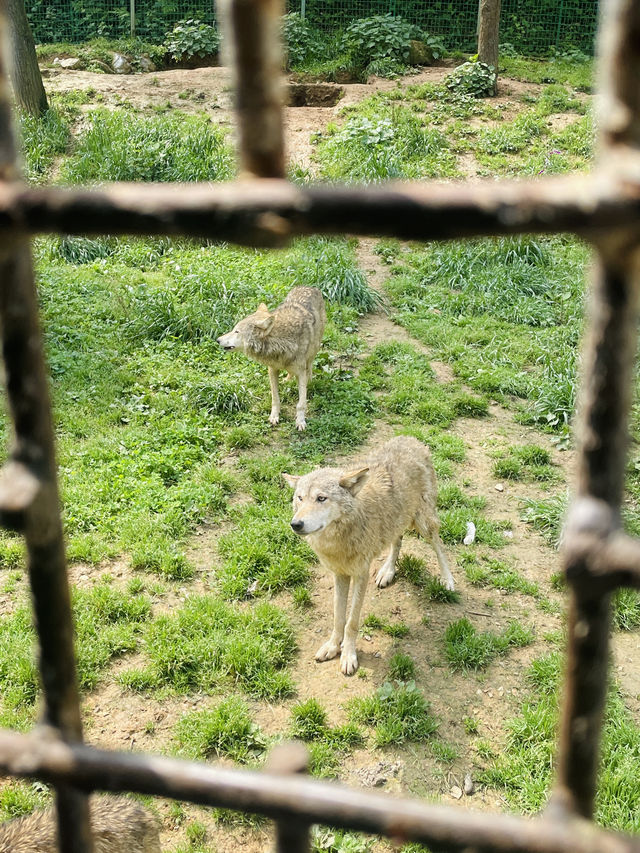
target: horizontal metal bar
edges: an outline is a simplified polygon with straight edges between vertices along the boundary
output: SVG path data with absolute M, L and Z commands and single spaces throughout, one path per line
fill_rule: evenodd
M 151 795 L 176 798 L 204 805 L 225 807 L 298 822 L 321 823 L 384 835 L 398 844 L 410 840 L 421 842 L 442 850 L 468 849 L 501 853 L 640 853 L 640 840 L 606 831 L 583 819 L 567 816 L 560 809 L 551 817 L 528 820 L 510 816 L 475 812 L 343 787 L 334 783 L 300 777 L 288 777 L 272 773 L 223 768 L 164 757 L 102 751 L 85 745 L 61 743 L 46 730 L 27 735 L 4 731 L 0 732 L 0 772 L 23 777 L 36 777 L 52 783 L 68 782 L 81 789 L 111 791 L 126 790 Z
M 619 179 L 613 174 L 600 172 L 588 175 L 520 182 L 481 182 L 474 184 L 403 183 L 364 187 L 295 186 L 279 179 L 257 179 L 224 184 L 161 185 L 115 184 L 93 189 L 27 187 L 17 183 L 0 183 L 0 234 L 5 231 L 81 234 L 157 234 L 202 237 L 248 245 L 270 247 L 286 245 L 292 237 L 315 233 L 389 236 L 413 240 L 435 240 L 486 235 L 503 235 L 536 232 L 575 232 L 585 235 L 618 228 L 637 229 L 640 224 L 640 187 L 636 181 Z

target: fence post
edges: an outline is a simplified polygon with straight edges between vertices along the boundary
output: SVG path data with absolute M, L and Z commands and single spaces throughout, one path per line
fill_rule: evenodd
M 130 0 L 130 34 L 131 38 L 135 38 L 135 0 Z
M 300 742 L 293 741 L 279 744 L 274 747 L 269 756 L 265 765 L 265 771 L 279 775 L 300 774 L 308 773 L 309 765 L 309 753 L 306 747 Z M 309 853 L 309 824 L 288 820 L 276 821 L 276 853 Z
M 479 61 L 493 67 L 496 73 L 496 82 L 493 94 L 496 94 L 497 88 L 498 54 L 500 10 L 500 0 L 480 0 L 479 6 L 478 29 L 478 57 Z

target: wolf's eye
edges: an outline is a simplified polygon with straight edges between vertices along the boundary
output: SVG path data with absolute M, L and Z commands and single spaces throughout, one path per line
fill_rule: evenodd
M 302 501 L 302 495 L 298 495 L 298 497 L 297 495 L 298 501 Z
M 316 499 L 319 502 L 323 502 L 327 500 L 326 496 L 320 495 L 318 495 Z

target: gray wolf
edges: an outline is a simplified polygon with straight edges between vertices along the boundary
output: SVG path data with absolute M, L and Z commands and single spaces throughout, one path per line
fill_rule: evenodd
M 334 573 L 334 623 L 330 638 L 318 650 L 314 658 L 319 661 L 329 660 L 341 653 L 341 671 L 350 676 L 358 669 L 356 641 L 362 604 L 368 581 L 371 562 L 390 546 L 389 552 L 376 576 L 376 584 L 383 589 L 393 581 L 404 531 L 414 529 L 433 546 L 439 563 L 442 580 L 447 589 L 454 590 L 454 582 L 439 535 L 439 522 L 436 511 L 437 486 L 429 449 L 413 437 L 399 436 L 389 441 L 368 456 L 346 468 L 322 468 L 300 477 L 283 473 L 284 480 L 294 488 L 292 530 L 305 538 L 318 556 L 322 566 Z M 353 590 L 348 620 L 346 615 L 349 587 L 353 580 Z
M 120 797 L 99 797 L 93 799 L 91 805 L 91 818 L 94 841 L 94 853 L 161 853 L 158 829 L 155 819 L 143 808 L 132 800 Z M 54 809 L 37 811 L 27 816 L 0 824 L 0 853 L 59 853 Z
M 240 350 L 249 357 L 268 366 L 272 401 L 272 406 L 269 420 L 272 425 L 279 423 L 280 403 L 278 387 L 278 374 L 281 369 L 298 378 L 299 396 L 296 413 L 296 425 L 299 431 L 306 429 L 306 414 L 307 388 L 312 376 L 312 363 L 320 347 L 326 321 L 326 315 L 323 297 L 319 289 L 312 287 L 296 287 L 291 290 L 283 302 L 272 313 L 263 302 L 254 313 L 239 321 L 231 331 L 217 338 L 217 342 L 226 350 Z

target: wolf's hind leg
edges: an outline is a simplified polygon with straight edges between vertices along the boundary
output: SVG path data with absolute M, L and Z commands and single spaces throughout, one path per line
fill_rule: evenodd
M 391 548 L 387 557 L 377 573 L 375 580 L 376 584 L 379 588 L 383 588 L 389 585 L 394 579 L 396 571 L 396 565 L 402 541 L 402 535 L 397 540 L 392 543 Z
M 274 368 L 270 367 L 268 369 L 269 373 L 270 387 L 271 391 L 272 405 L 269 421 L 273 426 L 279 423 L 280 405 L 280 400 L 278 386 L 278 370 Z
M 350 581 L 350 577 L 345 575 L 336 575 L 334 589 L 334 621 L 332 633 L 328 641 L 323 644 L 317 651 L 314 658 L 319 661 L 326 661 L 334 658 L 339 654 L 344 634 L 346 618 L 346 612 Z
M 439 564 L 441 577 L 442 582 L 446 589 L 453 591 L 455 588 L 455 583 L 449 567 L 448 561 L 439 535 L 439 521 L 435 515 L 435 511 L 427 511 L 426 509 L 422 512 L 417 514 L 414 520 L 414 525 L 419 534 L 427 541 L 431 544 L 434 549 Z

